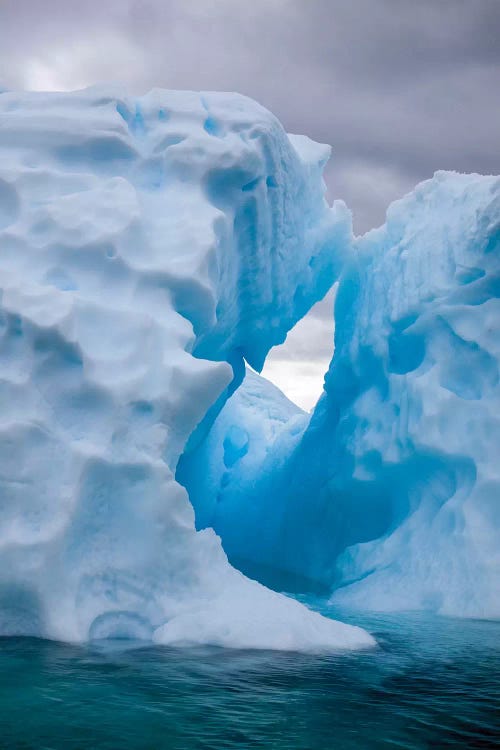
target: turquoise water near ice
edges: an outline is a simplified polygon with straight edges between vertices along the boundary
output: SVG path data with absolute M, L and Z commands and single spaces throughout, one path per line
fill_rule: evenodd
M 380 748 L 500 748 L 500 623 L 411 615 L 376 616 L 367 614 L 351 616 L 344 612 L 343 617 L 361 624 L 375 634 L 380 646 L 369 652 L 316 656 L 293 653 L 209 648 L 175 649 L 125 642 L 96 643 L 82 647 L 34 639 L 0 638 L 0 748 L 103 748 L 242 749 L 249 748 L 313 750 Z

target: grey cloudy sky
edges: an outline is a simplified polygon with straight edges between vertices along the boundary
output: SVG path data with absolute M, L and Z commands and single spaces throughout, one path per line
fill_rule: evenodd
M 154 86 L 174 88 L 237 90 L 257 99 L 274 112 L 290 132 L 299 132 L 333 145 L 333 158 L 325 173 L 331 196 L 344 198 L 354 212 L 355 229 L 358 233 L 382 222 L 387 204 L 439 169 L 500 173 L 500 0 L 0 0 L 0 81 L 9 88 L 70 89 L 105 81 L 121 81 L 138 94 Z M 276 361 L 294 360 L 302 366 L 315 366 L 318 373 L 325 370 L 325 345 L 316 343 L 304 356 L 303 344 L 310 331 L 275 356 Z M 311 315 L 324 326 L 330 314 L 328 301 Z M 321 342 L 328 342 L 332 334 L 322 327 Z

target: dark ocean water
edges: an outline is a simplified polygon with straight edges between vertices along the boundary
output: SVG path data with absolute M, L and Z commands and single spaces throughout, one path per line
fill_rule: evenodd
M 369 652 L 320 656 L 291 653 L 225 650 L 216 648 L 172 649 L 120 642 L 97 643 L 84 648 L 35 639 L 0 639 L 0 748 L 147 748 L 204 749 L 247 748 L 317 750 L 357 748 L 500 748 L 500 623 L 421 616 L 357 616 L 351 619 L 368 628 L 378 639 L 379 647 Z

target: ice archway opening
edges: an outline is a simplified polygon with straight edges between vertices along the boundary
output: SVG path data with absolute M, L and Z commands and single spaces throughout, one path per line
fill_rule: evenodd
M 279 388 L 293 403 L 308 412 L 312 410 L 323 392 L 324 376 L 328 369 L 333 354 L 335 325 L 333 311 L 335 296 L 338 284 L 336 283 L 323 299 L 314 305 L 308 313 L 289 332 L 284 343 L 273 348 L 267 356 L 261 375 Z

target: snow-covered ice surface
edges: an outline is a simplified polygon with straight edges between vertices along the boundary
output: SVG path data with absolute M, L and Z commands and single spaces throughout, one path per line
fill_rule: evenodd
M 199 459 L 210 467 L 211 494 L 219 499 L 214 509 L 208 508 L 203 486 L 193 484 L 193 499 L 200 525 L 214 525 L 232 560 L 241 553 L 267 581 L 271 570 L 284 572 L 281 580 L 309 580 L 335 589 L 334 602 L 377 610 L 421 609 L 462 616 L 500 617 L 500 179 L 493 177 L 439 173 L 389 208 L 386 225 L 359 239 L 342 275 L 336 301 L 335 353 L 325 383 L 325 391 L 310 421 L 304 415 L 283 406 L 283 400 L 252 376 L 229 401 L 213 427 L 209 453 Z M 235 441 L 246 448 L 224 467 L 224 448 Z M 280 411 L 279 431 L 274 412 Z
M 268 351 L 333 283 L 350 240 L 350 217 L 342 203 L 329 210 L 324 199 L 321 173 L 329 150 L 300 137 L 288 137 L 274 117 L 244 96 L 155 91 L 136 100 L 117 90 L 100 88 L 69 94 L 0 93 L 0 634 L 33 634 L 72 642 L 111 636 L 149 638 L 162 643 L 197 643 L 296 649 L 348 648 L 371 645 L 374 639 L 360 629 L 333 622 L 243 576 L 230 566 L 212 530 L 195 532 L 192 506 L 174 474 L 181 454 L 195 448 L 244 372 L 244 359 L 259 369 Z

